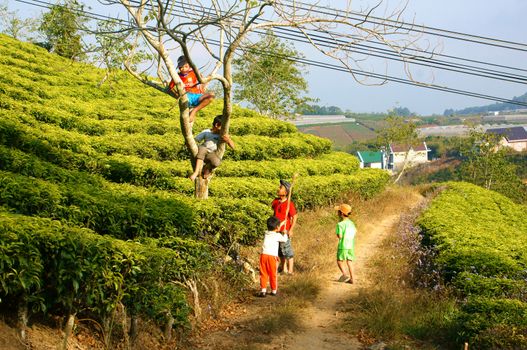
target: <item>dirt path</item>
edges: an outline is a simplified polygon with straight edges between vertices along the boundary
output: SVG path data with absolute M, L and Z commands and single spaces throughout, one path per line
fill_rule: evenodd
M 400 214 L 417 205 L 422 198 L 416 191 L 403 192 L 398 189 L 377 202 L 372 203 L 359 214 L 359 231 L 357 235 L 356 260 L 354 264 L 354 285 L 336 282 L 340 274 L 334 259 L 336 241 L 331 241 L 329 227 L 333 230 L 336 220 L 333 212 L 324 214 L 311 213 L 311 217 L 301 226 L 306 228 L 299 235 L 305 235 L 305 240 L 295 242 L 300 248 L 297 254 L 298 264 L 313 259 L 318 259 L 298 271 L 294 279 L 279 276 L 279 292 L 294 284 L 296 289 L 303 279 L 309 279 L 310 273 L 306 270 L 315 269 L 321 289 L 315 300 L 307 303 L 297 315 L 300 325 L 293 331 L 278 332 L 257 325 L 276 316 L 276 311 L 287 305 L 287 300 L 297 293 L 286 292 L 280 296 L 282 304 L 276 300 L 254 298 L 227 316 L 227 326 L 214 332 L 210 332 L 202 338 L 200 349 L 300 349 L 335 350 L 344 349 L 351 350 L 364 348 L 355 335 L 345 333 L 341 324 L 345 316 L 344 309 L 348 300 L 359 293 L 359 289 L 369 286 L 369 277 L 368 264 L 372 257 L 378 254 L 384 240 L 393 232 L 400 219 Z
M 357 247 L 357 258 L 354 264 L 355 284 L 340 283 L 335 281 L 339 276 L 333 272 L 323 275 L 324 287 L 314 303 L 305 311 L 304 328 L 302 332 L 295 334 L 285 342 L 283 347 L 289 349 L 305 349 L 334 350 L 345 349 L 350 350 L 361 349 L 361 344 L 356 338 L 345 334 L 338 330 L 338 325 L 341 320 L 339 316 L 340 304 L 358 292 L 359 286 L 363 287 L 368 283 L 367 274 L 367 261 L 378 251 L 378 246 L 390 232 L 390 228 L 397 224 L 400 215 L 393 214 L 386 217 L 379 223 L 362 235 Z

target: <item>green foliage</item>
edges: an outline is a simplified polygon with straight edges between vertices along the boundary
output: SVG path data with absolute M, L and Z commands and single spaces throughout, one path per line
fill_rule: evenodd
M 64 4 L 57 4 L 52 6 L 49 12 L 43 14 L 39 29 L 47 39 L 45 46 L 49 48 L 49 51 L 53 52 L 63 57 L 71 59 L 79 59 L 83 53 L 83 47 L 80 34 L 79 34 L 81 23 L 87 20 L 79 15 L 84 6 L 80 4 L 75 0 L 65 0 Z
M 250 242 L 260 231 L 271 212 L 268 205 L 260 204 L 252 198 L 233 199 L 220 197 L 203 202 L 197 201 L 187 197 L 164 192 L 153 192 L 133 186 L 105 184 L 99 187 L 90 186 L 84 183 L 57 184 L 2 171 L 0 175 L 0 205 L 5 205 L 22 214 L 61 219 L 76 225 L 89 228 L 99 233 L 122 239 L 132 239 L 146 237 L 171 237 L 176 236 L 205 237 L 211 241 L 220 241 L 227 245 L 232 241 L 243 241 Z M 255 186 L 250 191 L 255 192 Z
M 368 198 L 382 189 L 389 176 L 381 172 L 359 172 L 357 158 L 347 154 L 330 152 L 331 143 L 327 140 L 299 133 L 292 124 L 266 118 L 255 112 L 234 105 L 231 132 L 237 144 L 236 151 L 229 151 L 211 182 L 209 199 L 202 202 L 191 197 L 195 189 L 187 177 L 191 167 L 190 159 L 181 139 L 177 108 L 173 99 L 152 89 L 147 89 L 118 70 L 111 87 L 106 84 L 98 86 L 105 74 L 102 70 L 48 53 L 41 48 L 0 35 L 0 205 L 6 212 L 0 213 L 0 247 L 1 301 L 7 303 L 28 300 L 33 309 L 58 314 L 81 312 L 99 321 L 110 315 L 119 303 L 124 303 L 130 313 L 163 322 L 172 316 L 178 325 L 186 325 L 189 308 L 179 283 L 210 270 L 218 257 L 212 254 L 212 249 L 222 255 L 232 243 L 253 244 L 261 237 L 267 219 L 272 213 L 270 202 L 275 194 L 279 178 L 290 178 L 295 172 L 300 175 L 294 199 L 300 209 L 326 205 L 350 190 Z M 196 130 L 210 127 L 212 117 L 222 112 L 221 101 L 215 101 L 199 114 L 194 126 Z
M 377 131 L 378 135 L 379 143 L 383 145 L 387 145 L 393 143 L 404 146 L 410 146 L 414 144 L 417 140 L 418 136 L 417 137 L 416 126 L 413 122 L 406 122 L 403 117 L 389 116 L 385 121 L 387 125 L 383 128 Z
M 389 111 L 389 112 L 394 114 L 396 116 L 407 117 L 415 114 L 415 113 L 410 111 L 407 107 L 394 107 L 394 108 Z
M 111 84 L 114 73 L 118 70 L 124 68 L 124 62 L 128 62 L 129 65 L 133 66 L 146 59 L 153 58 L 143 50 L 134 47 L 130 38 L 131 32 L 127 30 L 115 20 L 105 20 L 97 21 L 97 26 L 95 36 L 96 43 L 92 50 L 96 52 L 95 60 L 101 64 L 106 70 L 106 74 L 100 84 L 108 80 Z M 128 54 L 135 49 L 133 57 Z
M 177 288 L 170 287 L 172 281 L 183 280 L 207 268 L 210 257 L 210 252 L 206 245 L 181 240 L 170 249 L 119 240 L 98 235 L 86 229 L 74 228 L 56 221 L 10 214 L 0 211 L 0 240 L 1 244 L 0 257 L 0 273 L 3 277 L 2 290 L 7 302 L 24 294 L 29 301 L 33 309 L 56 311 L 63 310 L 70 312 L 89 311 L 100 319 L 112 313 L 119 301 L 126 301 L 136 313 L 154 317 L 164 317 L 168 308 L 176 319 L 184 319 L 188 311 L 183 293 Z M 157 297 L 143 298 L 142 291 L 151 289 L 158 292 Z
M 261 178 L 275 179 L 284 178 L 291 178 L 295 172 L 301 177 L 316 175 L 351 174 L 359 170 L 359 162 L 356 157 L 346 153 L 340 152 L 332 152 L 313 158 L 303 158 L 284 160 L 279 159 L 260 161 L 225 161 L 216 171 L 216 175 L 224 177 L 242 177 L 251 176 Z
M 300 96 L 307 91 L 308 86 L 302 74 L 301 68 L 298 63 L 288 58 L 303 56 L 298 52 L 287 42 L 281 42 L 279 38 L 269 30 L 254 44 L 250 45 L 245 48 L 241 57 L 233 60 L 233 67 L 235 71 L 233 79 L 237 86 L 234 92 L 234 100 L 238 102 L 245 101 L 261 113 L 273 117 L 277 117 L 285 115 L 290 115 L 301 106 L 312 100 L 311 98 Z
M 11 12 L 6 4 L 0 4 L 0 32 L 8 35 L 16 39 L 21 40 L 27 40 L 32 34 L 35 30 L 36 24 L 36 20 L 32 18 L 27 18 L 23 19 L 19 17 L 17 10 Z
M 490 338 L 494 329 L 501 329 L 500 334 L 504 335 L 502 326 L 506 326 L 510 336 L 513 332 L 513 328 L 526 329 L 525 314 L 527 307 L 525 303 L 527 255 L 527 212 L 524 206 L 516 204 L 505 196 L 468 183 L 448 183 L 447 188 L 435 198 L 428 209 L 423 213 L 418 222 L 425 236 L 425 242 L 433 247 L 437 254 L 434 260 L 443 277 L 452 285 L 462 298 L 470 297 L 461 306 L 455 321 L 460 340 L 471 338 L 474 345 L 483 348 L 494 348 L 484 345 L 494 342 Z M 484 343 L 481 337 L 486 337 Z
M 377 169 L 367 169 L 351 175 L 319 176 L 312 176 L 301 179 L 299 179 L 296 191 L 296 203 L 299 208 L 311 208 L 333 204 L 346 194 L 354 193 L 359 194 L 362 198 L 367 199 L 382 191 L 390 180 L 390 176 L 387 172 Z
M 458 327 L 461 339 L 473 338 L 471 344 L 479 349 L 524 349 L 527 345 L 527 339 L 525 335 L 527 331 L 527 303 L 517 300 L 493 298 L 475 297 L 468 300 L 463 306 L 459 315 L 455 320 Z
M 461 174 L 462 180 L 470 182 L 488 189 L 497 191 L 520 203 L 527 201 L 527 187 L 516 174 L 516 166 L 507 160 L 507 149 L 500 146 L 500 142 L 501 136 L 491 133 L 483 133 L 472 129 L 464 144 L 460 149 L 464 161 L 461 166 Z
M 305 104 L 307 105 L 302 105 L 297 111 L 298 113 L 306 115 L 340 115 L 344 114 L 344 110 L 343 112 L 339 107 L 335 106 L 320 106 L 316 104 Z

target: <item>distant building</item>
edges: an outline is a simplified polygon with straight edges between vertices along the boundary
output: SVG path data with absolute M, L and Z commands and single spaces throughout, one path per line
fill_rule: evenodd
M 389 144 L 388 164 L 388 168 L 396 172 L 400 171 L 403 167 L 406 158 L 407 163 L 407 167 L 411 167 L 420 164 L 428 162 L 428 152 L 430 152 L 425 142 L 423 142 L 418 144 L 410 146 L 405 146 L 394 144 Z
M 377 152 L 367 151 L 357 151 L 357 155 L 360 161 L 360 168 L 369 168 L 386 169 L 386 161 L 385 152 L 381 151 Z
M 509 147 L 519 152 L 527 150 L 527 132 L 525 128 L 521 126 L 514 127 L 500 128 L 487 129 L 486 132 L 495 134 L 503 136 L 500 143 L 503 146 Z

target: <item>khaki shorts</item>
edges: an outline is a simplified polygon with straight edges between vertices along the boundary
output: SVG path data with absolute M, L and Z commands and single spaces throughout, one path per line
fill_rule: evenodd
M 215 152 L 209 152 L 207 148 L 203 146 L 199 146 L 198 149 L 198 153 L 196 157 L 198 159 L 200 159 L 207 163 L 211 165 L 211 169 L 213 169 L 219 166 L 221 162 L 221 159 L 217 156 Z

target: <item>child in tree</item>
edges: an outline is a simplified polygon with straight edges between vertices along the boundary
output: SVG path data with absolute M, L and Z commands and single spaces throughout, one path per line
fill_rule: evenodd
M 353 284 L 353 275 L 352 262 L 355 258 L 354 245 L 354 241 L 356 233 L 356 225 L 350 220 L 349 216 L 351 212 L 351 206 L 347 204 L 342 204 L 334 208 L 338 211 L 338 214 L 340 221 L 336 227 L 336 234 L 339 240 L 337 252 L 337 264 L 342 274 L 338 281 Z M 345 265 L 347 266 L 349 274 L 346 274 Z
M 203 142 L 198 148 L 198 153 L 196 156 L 196 162 L 194 171 L 190 178 L 193 182 L 203 169 L 202 177 L 206 179 L 214 169 L 220 165 L 221 160 L 216 153 L 217 148 L 220 141 L 227 143 L 233 150 L 235 146 L 229 135 L 220 136 L 222 121 L 222 116 L 219 115 L 214 118 L 212 125 L 212 129 L 206 129 L 199 133 L 195 138 L 196 142 Z
M 214 93 L 205 93 L 205 87 L 199 83 L 195 73 L 186 60 L 185 56 L 180 56 L 177 61 L 179 70 L 179 74 L 178 74 L 184 85 L 187 96 L 190 109 L 189 119 L 190 123 L 193 123 L 197 112 L 208 105 L 215 98 Z M 175 83 L 172 79 L 169 85 L 170 91 L 174 91 Z
M 276 265 L 278 258 L 279 243 L 287 241 L 287 236 L 279 233 L 280 220 L 276 217 L 272 216 L 267 221 L 267 230 L 265 233 L 262 251 L 260 255 L 260 284 L 261 290 L 258 296 L 261 297 L 265 297 L 267 293 L 267 283 L 269 279 L 271 289 L 270 296 L 276 296 L 277 292 L 277 267 Z

